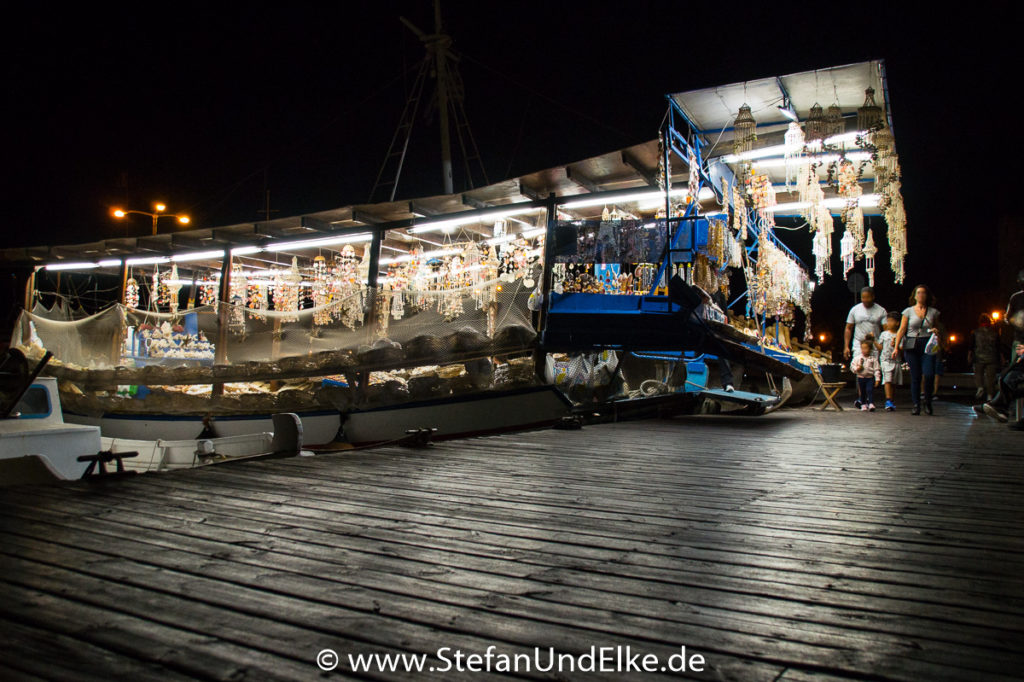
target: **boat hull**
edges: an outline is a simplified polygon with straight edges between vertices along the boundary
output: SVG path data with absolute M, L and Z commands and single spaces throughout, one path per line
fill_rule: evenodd
M 72 423 L 99 426 L 104 437 L 111 438 L 153 441 L 158 440 L 176 441 L 197 439 L 204 430 L 204 416 L 121 414 L 107 414 L 95 417 L 65 412 L 65 420 Z M 236 437 L 274 431 L 272 414 L 216 416 L 210 422 L 217 438 Z M 341 415 L 336 410 L 297 413 L 302 423 L 304 443 L 311 446 L 326 444 L 334 441 L 341 423 Z
M 433 437 L 437 439 L 451 439 L 551 425 L 569 413 L 572 405 L 557 388 L 549 385 L 480 393 L 364 410 L 355 410 L 347 413 L 344 425 L 345 439 L 354 446 L 402 439 L 409 430 L 431 428 L 437 429 Z

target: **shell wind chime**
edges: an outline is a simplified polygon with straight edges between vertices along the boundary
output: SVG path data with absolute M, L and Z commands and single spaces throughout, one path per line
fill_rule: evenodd
M 732 196 L 734 229 L 737 233 L 741 242 L 745 243 L 748 235 L 748 215 L 745 200 L 739 186 L 739 182 L 735 181 L 732 187 Z
M 752 114 L 751 109 L 745 102 L 739 109 L 733 124 L 734 130 L 733 154 L 739 154 L 752 150 L 754 141 L 756 140 L 756 121 Z
M 817 224 L 812 246 L 812 251 L 815 257 L 815 270 L 817 281 L 821 282 L 826 275 L 831 275 L 832 238 L 833 230 L 833 219 L 828 210 L 822 210 L 817 215 Z
M 280 270 L 275 273 L 273 301 L 275 311 L 289 314 L 281 319 L 285 322 L 298 320 L 297 313 L 299 309 L 299 296 L 302 278 L 298 268 L 297 257 L 293 257 L 291 267 L 286 270 Z
M 858 129 L 869 131 L 870 142 L 875 148 L 873 163 L 875 172 L 874 192 L 880 196 L 879 206 L 887 226 L 887 236 L 890 248 L 890 264 L 897 283 L 902 283 L 904 279 L 904 261 L 907 253 L 906 242 L 906 219 L 901 189 L 899 160 L 894 148 L 892 132 L 888 126 L 883 107 L 877 105 L 874 98 L 875 92 L 872 87 L 865 90 L 865 101 L 863 106 L 858 109 Z
M 844 158 L 839 165 L 838 174 L 838 194 L 846 200 L 842 215 L 846 233 L 851 234 L 852 254 L 855 260 L 859 260 L 862 256 L 862 245 L 865 240 L 863 211 L 860 207 L 860 199 L 862 191 L 859 185 L 856 168 L 852 162 Z
M 843 269 L 843 278 L 847 279 L 849 271 L 853 269 L 854 265 L 856 240 L 848 229 L 843 235 L 840 242 L 840 253 Z
M 868 87 L 865 91 L 865 102 L 857 111 L 857 130 L 872 132 L 884 127 L 884 113 L 881 107 L 876 104 L 874 97 L 875 92 L 872 87 Z
M 834 103 L 828 107 L 824 120 L 824 127 L 825 139 L 842 134 L 846 131 L 841 109 L 838 103 Z
M 335 270 L 332 285 L 332 295 L 341 300 L 340 306 L 335 307 L 333 314 L 339 318 L 343 325 L 353 330 L 363 323 L 363 287 L 359 269 L 359 262 L 352 245 L 348 244 L 342 249 L 340 257 L 335 261 Z
M 232 270 L 228 298 L 228 302 L 230 306 L 229 321 L 229 330 L 236 334 L 244 334 L 246 329 L 245 320 L 246 301 L 248 286 L 246 274 L 241 264 L 236 263 L 232 265 Z
M 825 118 L 823 109 L 820 104 L 815 103 L 811 108 L 805 123 L 805 138 L 807 143 L 823 140 L 826 136 Z
M 789 125 L 784 137 L 785 151 L 785 161 L 786 175 L 785 182 L 786 190 L 790 191 L 793 184 L 799 186 L 801 177 L 805 169 L 809 170 L 809 163 L 804 153 L 805 137 L 803 129 L 798 122 L 792 121 Z
M 686 199 L 688 203 L 697 202 L 698 198 L 700 177 L 699 179 L 699 165 L 696 156 L 691 152 L 688 159 L 688 193 Z
M 179 276 L 176 264 L 173 264 L 170 271 L 161 284 L 166 287 L 167 302 L 171 314 L 177 314 L 179 307 L 179 294 L 181 287 Z
M 265 320 L 269 305 L 267 284 L 263 281 L 257 281 L 249 280 L 246 290 L 246 304 L 250 317 L 254 319 Z
M 869 286 L 873 287 L 875 283 L 874 281 L 875 267 L 875 256 L 878 250 L 873 239 L 872 231 L 868 228 L 866 240 L 863 247 L 863 253 L 865 257 L 865 265 L 868 276 Z
M 199 300 L 201 306 L 211 306 L 216 305 L 219 295 L 219 287 L 217 282 L 203 282 L 199 288 Z
M 312 294 L 314 310 L 313 324 L 317 326 L 325 326 L 330 324 L 332 320 L 331 310 L 328 306 L 330 302 L 330 294 L 328 278 L 328 268 L 325 257 L 318 255 L 313 260 L 313 281 Z

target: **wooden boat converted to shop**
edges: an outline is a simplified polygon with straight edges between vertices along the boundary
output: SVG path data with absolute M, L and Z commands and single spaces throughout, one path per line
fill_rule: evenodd
M 362 440 L 379 440 L 360 426 L 404 414 L 422 422 L 422 409 L 464 411 L 472 396 L 504 403 L 465 422 L 499 416 L 495 429 L 538 423 L 527 388 L 553 384 L 580 406 L 633 398 L 646 382 L 657 382 L 662 393 L 688 393 L 685 365 L 713 364 L 724 358 L 754 373 L 796 380 L 824 358 L 792 344 L 780 330 L 797 308 L 809 313 L 814 284 L 810 270 L 774 233 L 775 215 L 792 215 L 815 221 L 815 274 L 819 280 L 829 272 L 834 208 L 858 245 L 867 215 L 880 215 L 888 222 L 891 265 L 901 280 L 905 238 L 896 160 L 886 108 L 883 63 L 867 62 L 671 96 L 661 139 L 457 194 L 361 205 L 263 222 L 69 246 L 2 250 L 4 263 L 33 265 L 23 315 L 11 343 L 31 355 L 55 352 L 48 371 L 58 379 L 69 417 L 99 423 L 107 430 L 165 430 L 173 437 L 202 426 L 227 433 L 261 427 L 268 415 L 287 409 L 300 415 L 313 443 L 344 435 L 346 419 Z M 27 310 L 65 295 L 59 274 L 67 279 L 84 275 L 114 284 L 120 295 L 114 306 L 83 318 L 54 320 Z M 824 133 L 807 121 L 804 144 L 790 143 L 791 117 L 776 115 L 775 101 L 791 102 L 791 115 L 813 104 L 814 85 L 824 73 L 835 82 L 838 116 Z M 861 256 L 871 276 L 875 254 L 867 246 L 842 255 L 845 271 Z M 763 122 L 753 122 L 740 104 L 756 96 Z M 617 371 L 619 359 L 640 355 L 628 377 Z M 745 331 L 728 322 L 740 307 L 749 325 Z M 708 135 L 726 129 L 721 145 L 711 146 Z M 861 196 L 858 185 L 872 181 L 876 192 Z M 668 289 L 672 281 L 683 282 L 682 297 Z M 856 183 L 845 182 L 855 161 Z M 802 186 L 793 185 L 790 170 L 799 173 Z M 472 431 L 492 430 L 485 420 Z

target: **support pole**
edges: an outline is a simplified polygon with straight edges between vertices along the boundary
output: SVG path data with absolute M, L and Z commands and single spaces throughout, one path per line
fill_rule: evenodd
M 227 364 L 227 344 L 229 317 L 230 313 L 229 300 L 232 266 L 232 257 L 230 249 L 226 249 L 222 266 L 218 305 L 217 340 L 215 354 L 215 364 Z M 223 395 L 224 383 L 214 383 L 212 387 L 212 396 L 218 396 Z
M 546 361 L 546 353 L 543 347 L 543 331 L 546 325 L 551 293 L 553 286 L 553 266 L 555 256 L 553 246 L 553 237 L 557 224 L 556 197 L 555 193 L 550 193 L 545 206 L 545 216 L 547 229 L 545 237 L 541 286 L 543 304 L 538 315 L 538 323 L 537 328 L 539 339 L 534 351 L 534 361 L 535 373 L 539 380 L 543 381 Z
M 24 307 L 25 311 L 31 311 L 36 288 L 36 274 L 39 268 L 35 266 L 26 281 Z
M 384 236 L 384 230 L 374 230 L 369 248 L 370 250 L 366 286 L 370 299 L 365 326 L 370 326 L 376 330 L 378 307 L 378 283 L 381 246 Z

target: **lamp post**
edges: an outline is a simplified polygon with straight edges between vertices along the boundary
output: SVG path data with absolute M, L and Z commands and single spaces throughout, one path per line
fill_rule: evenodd
M 120 219 L 125 217 L 129 214 L 139 214 L 149 216 L 152 220 L 152 234 L 156 236 L 158 227 L 158 220 L 163 217 L 177 218 L 180 224 L 188 224 L 190 220 L 189 216 L 182 214 L 172 214 L 166 213 L 166 205 L 162 203 L 156 203 L 154 206 L 154 212 L 135 210 L 126 210 L 117 208 L 112 211 L 114 217 Z

